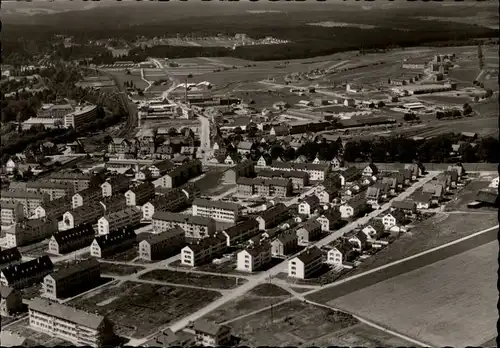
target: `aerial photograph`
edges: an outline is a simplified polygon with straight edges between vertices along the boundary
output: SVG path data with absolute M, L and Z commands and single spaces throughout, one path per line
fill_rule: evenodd
M 499 4 L 498 0 L 388 1 L 228 1 L 36 0 L 1 2 L 1 120 L 0 347 L 192 347 L 312 347 L 497 347 L 499 244 Z

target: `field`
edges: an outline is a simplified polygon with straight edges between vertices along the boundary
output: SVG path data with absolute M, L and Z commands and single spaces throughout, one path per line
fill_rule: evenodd
M 135 86 L 136 87 L 142 89 L 146 88 L 149 85 L 144 81 L 143 81 L 141 77 L 140 70 L 132 70 L 130 75 L 127 75 L 125 70 L 123 71 L 117 71 L 109 70 L 108 73 L 114 76 L 119 84 L 123 85 L 125 81 L 129 82 L 132 81 Z
M 124 276 L 133 274 L 144 269 L 143 267 L 117 264 L 109 263 L 105 262 L 101 262 L 100 265 L 102 275 L 103 274 L 111 275 Z
M 71 301 L 69 304 L 78 308 L 108 316 L 115 325 L 115 333 L 121 336 L 139 338 L 152 334 L 162 326 L 179 319 L 199 309 L 218 298 L 221 294 L 211 291 L 146 284 L 131 282 L 125 282 L 120 285 L 101 288 L 82 297 Z
M 278 303 L 290 298 L 290 294 L 286 291 L 279 287 L 271 284 L 261 284 L 237 299 L 229 302 L 206 315 L 204 319 L 218 323 L 222 323 L 270 306 Z
M 498 313 L 495 307 L 498 295 L 496 287 L 498 246 L 495 241 L 463 253 L 396 277 L 334 300 L 329 305 L 352 312 L 401 333 L 436 346 L 480 346 L 497 335 L 496 324 Z
M 490 182 L 485 180 L 473 180 L 466 185 L 460 192 L 458 192 L 452 200 L 446 204 L 445 211 L 462 210 L 471 211 L 467 208 L 467 204 L 474 201 L 477 193 L 479 190 L 487 188 Z M 494 208 L 490 208 L 489 211 L 493 211 Z M 481 211 L 485 210 L 487 208 L 482 208 Z
M 263 311 L 228 324 L 232 329 L 233 335 L 241 339 L 239 346 L 297 346 L 301 344 L 308 345 L 314 345 L 316 339 L 332 333 L 335 331 L 344 329 L 358 323 L 358 321 L 349 315 L 294 300 L 275 307 L 269 310 Z
M 246 279 L 233 277 L 228 277 L 205 274 L 185 272 L 179 272 L 167 270 L 154 270 L 140 276 L 140 279 L 150 280 L 170 283 L 195 286 L 207 288 L 220 289 L 232 289 L 246 282 Z

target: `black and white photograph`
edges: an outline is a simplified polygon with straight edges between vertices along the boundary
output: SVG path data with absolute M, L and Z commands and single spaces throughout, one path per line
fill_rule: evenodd
M 497 347 L 499 316 L 499 105 L 499 0 L 385 1 L 305 0 L 301 1 L 199 0 L 142 1 L 128 0 L 3 0 L 0 5 L 1 21 L 1 121 L 0 346 L 5 347 L 322 347 Z

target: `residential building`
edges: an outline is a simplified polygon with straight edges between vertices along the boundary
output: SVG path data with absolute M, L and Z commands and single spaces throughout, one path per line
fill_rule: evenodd
M 8 286 L 0 285 L 0 315 L 3 317 L 7 317 L 13 314 L 21 312 L 23 310 L 24 306 L 22 302 L 22 297 L 20 292 L 13 288 Z
M 123 155 L 127 154 L 131 154 L 135 152 L 135 148 L 134 144 L 130 141 L 124 138 L 112 138 L 110 142 L 108 144 L 108 152 L 112 154 L 119 154 Z
M 147 221 L 152 220 L 154 214 L 158 211 L 178 211 L 188 207 L 189 203 L 188 197 L 184 191 L 180 189 L 171 189 L 170 191 L 163 195 L 155 197 L 147 203 L 142 206 L 141 208 L 143 215 L 143 219 Z
M 78 107 L 72 112 L 64 116 L 64 124 L 66 128 L 72 127 L 73 129 L 77 129 L 83 125 L 83 124 L 88 123 L 94 121 L 97 117 L 97 106 L 93 105 L 90 105 L 82 107 Z
M 274 178 L 272 179 L 262 179 L 256 178 L 252 179 L 248 178 L 240 178 L 237 180 L 238 188 L 238 194 L 246 196 L 250 196 L 254 194 L 265 197 L 273 196 L 278 197 L 287 197 L 291 195 L 293 188 L 292 181 L 289 179 Z
M 333 199 L 340 197 L 340 192 L 337 188 L 329 186 L 317 191 L 316 194 L 315 194 L 321 204 L 326 204 L 331 203 L 335 200 Z
M 428 192 L 427 193 L 421 192 L 417 192 L 412 198 L 416 205 L 417 210 L 425 209 L 429 209 L 431 207 L 432 203 L 432 193 Z
M 288 276 L 294 278 L 302 279 L 306 279 L 310 277 L 316 273 L 321 269 L 323 261 L 323 255 L 320 249 L 316 247 L 312 247 L 307 249 L 301 253 L 297 256 L 288 261 Z
M 139 225 L 143 215 L 140 209 L 136 207 L 127 207 L 125 209 L 107 214 L 100 218 L 97 223 L 98 225 L 98 231 L 99 235 L 103 235 L 119 229 L 127 227 L 131 228 Z
M 102 197 L 102 193 L 100 192 L 102 191 L 97 188 L 92 187 L 87 189 L 80 191 L 76 193 L 72 196 L 72 208 L 75 209 L 82 206 L 88 206 L 88 205 L 97 203 Z
M 327 176 L 330 170 L 330 165 L 328 164 L 299 163 L 284 162 L 273 162 L 269 167 L 273 170 L 279 170 L 290 171 L 294 170 L 297 171 L 308 172 L 310 180 L 315 181 L 323 181 Z
M 399 173 L 401 173 L 401 182 L 403 186 L 408 186 L 412 180 L 413 176 L 413 172 L 409 169 L 401 169 L 400 168 Z
M 49 301 L 48 299 L 34 298 L 29 305 L 29 318 L 30 328 L 48 335 L 52 337 L 59 338 L 81 346 L 101 347 L 110 343 L 115 337 L 112 323 L 105 317 L 92 313 L 85 312 L 72 307 Z
M 259 234 L 259 223 L 255 219 L 251 218 L 247 218 L 239 222 L 233 226 L 224 229 L 221 233 L 226 239 L 226 244 L 228 247 L 237 245 Z
M 97 222 L 104 214 L 104 207 L 99 203 L 95 203 L 97 204 L 85 205 L 68 211 L 63 214 L 63 223 L 62 227 L 65 229 L 69 229 L 74 228 L 82 224 L 86 224 L 88 223 L 93 224 Z
M 164 175 L 158 179 L 153 182 L 155 187 L 176 188 L 186 183 L 190 180 L 202 174 L 202 165 L 198 158 L 184 163 L 172 169 Z
M 365 176 L 369 176 L 369 177 L 377 175 L 379 171 L 378 172 L 378 168 L 374 165 L 376 164 L 370 163 L 363 169 L 362 175 Z
M 260 230 L 265 230 L 271 228 L 288 219 L 289 215 L 289 210 L 287 206 L 281 203 L 279 203 L 273 206 L 272 206 L 261 213 L 256 217 L 257 222 L 258 220 Z
M 396 194 L 402 187 L 402 186 L 399 180 L 399 173 L 394 174 L 396 175 L 385 176 L 381 179 L 381 183 L 389 185 L 388 186 L 388 195 L 396 195 Z
M 321 227 L 322 231 L 326 231 L 327 232 L 333 230 L 333 228 L 339 224 L 341 220 L 341 213 L 338 211 L 334 209 L 329 209 L 317 218 L 317 220 L 321 225 Z
M 149 166 L 148 169 L 151 173 L 152 178 L 158 178 L 166 174 L 170 171 L 175 168 L 175 164 L 171 161 L 167 159 L 165 160 L 156 162 Z
M 20 263 L 22 259 L 22 257 L 17 247 L 12 247 L 14 248 L 6 248 L 0 249 L 0 269 L 2 269 L 11 265 Z
M 423 174 L 421 168 L 416 163 L 412 163 L 410 164 L 405 164 L 404 169 L 406 169 L 410 171 L 411 173 L 411 180 L 414 181 Z
M 344 162 L 343 159 L 336 156 L 330 161 L 331 169 L 334 170 L 339 170 L 344 166 Z
M 193 325 L 193 329 L 195 333 L 195 343 L 198 345 L 214 347 L 219 346 L 229 345 L 231 341 L 231 334 L 230 329 L 228 326 L 216 324 L 202 319 L 197 319 Z
M 362 177 L 362 171 L 355 167 L 350 167 L 345 170 L 339 173 L 340 183 L 342 187 L 351 184 Z
M 443 185 L 436 183 L 435 183 L 429 182 L 431 183 L 426 183 L 422 188 L 422 192 L 425 193 L 431 193 L 432 195 L 432 199 L 431 203 L 437 205 L 442 199 L 444 195 L 444 189 Z
M 416 213 L 417 212 L 417 208 L 416 203 L 412 200 L 394 200 L 396 201 L 392 201 L 391 207 L 391 211 L 397 210 L 401 211 L 407 215 L 412 215 Z
M 353 250 L 351 243 L 341 242 L 333 246 L 327 253 L 327 260 L 326 262 L 335 266 L 341 266 L 348 262 L 352 262 L 355 258 L 357 254 L 355 250 Z
M 458 165 L 452 165 L 448 166 L 447 170 L 450 171 L 456 170 L 458 174 L 458 180 L 461 180 L 464 175 L 465 175 L 465 171 L 463 166 L 460 164 L 456 164 Z
M 94 257 L 62 268 L 46 276 L 43 281 L 43 285 L 44 297 L 56 300 L 58 299 L 62 299 L 76 295 L 89 289 L 94 285 L 99 284 L 101 277 L 100 264 Z
M 137 236 L 133 229 L 129 228 L 123 228 L 121 229 L 112 231 L 107 234 L 96 236 L 90 246 L 90 250 L 91 256 L 101 258 L 105 258 L 122 251 L 135 247 L 137 240 Z
M 499 178 L 498 176 L 494 178 L 489 185 L 490 188 L 498 188 L 499 184 Z
M 237 193 L 238 195 L 247 196 L 251 196 L 254 194 L 255 190 L 254 191 L 255 185 L 256 183 L 261 182 L 257 179 L 243 177 L 237 179 L 236 184 L 237 182 Z
M 320 207 L 320 201 L 318 197 L 316 196 L 310 195 L 312 196 L 307 196 L 300 202 L 298 206 L 298 210 L 299 214 L 307 215 L 309 217 L 314 214 L 316 210 Z
M 94 238 L 95 234 L 94 230 L 91 224 L 84 224 L 77 227 L 62 231 L 59 231 L 53 234 L 49 241 L 48 252 L 55 255 L 68 253 L 90 246 Z
M 178 253 L 185 245 L 185 233 L 183 229 L 179 227 L 175 227 L 158 234 L 153 234 L 148 238 L 141 241 L 138 246 L 138 255 L 142 260 L 149 261 L 155 261 L 164 259 Z
M 146 203 L 155 196 L 155 190 L 154 185 L 148 182 L 145 182 L 134 187 L 125 192 L 126 202 L 127 206 L 140 206 Z
M 361 195 L 359 195 L 352 198 L 344 204 L 340 206 L 339 210 L 341 214 L 341 218 L 343 219 L 347 219 L 355 217 L 367 210 L 367 204 L 366 199 Z
M 142 345 L 144 347 L 174 347 L 172 346 L 181 347 L 188 347 L 193 345 L 193 339 L 190 333 L 183 331 L 178 331 L 174 334 L 171 329 L 166 329 Z
M 298 244 L 302 246 L 307 245 L 314 240 L 318 239 L 322 232 L 322 224 L 315 219 L 309 219 L 303 223 L 296 229 L 296 233 L 298 240 Z
M 459 176 L 457 171 L 456 170 L 453 170 L 449 171 L 444 171 L 444 175 L 446 175 L 449 179 L 449 186 L 452 188 L 456 188 L 459 180 Z
M 405 219 L 405 215 L 402 211 L 396 210 L 392 212 L 387 214 L 382 217 L 382 222 L 386 230 L 387 230 L 394 226 L 399 226 L 404 224 Z
M 359 230 L 350 236 L 346 236 L 348 242 L 352 247 L 354 251 L 361 252 L 367 249 L 368 247 L 368 238 L 366 234 L 362 231 L 359 231 Z
M 101 184 L 101 189 L 102 197 L 110 197 L 114 195 L 123 193 L 129 189 L 130 183 L 130 178 L 125 175 L 117 175 L 112 177 L 108 180 Z
M 214 219 L 197 216 L 194 216 L 183 214 L 167 212 L 155 212 L 153 216 L 153 230 L 155 233 L 159 233 L 177 226 L 181 227 L 185 231 L 185 235 L 187 238 L 200 239 L 212 236 L 216 230 L 216 223 Z
M 53 271 L 53 265 L 51 260 L 47 254 L 38 258 L 22 263 L 11 265 L 1 270 L 0 279 L 0 284 L 17 289 L 25 288 L 35 284 L 41 282 L 45 276 Z
M 271 242 L 271 253 L 273 257 L 284 257 L 294 252 L 298 249 L 298 241 L 297 234 L 293 231 L 290 230 L 280 234 L 276 239 Z
M 259 270 L 263 268 L 270 263 L 272 259 L 271 252 L 271 245 L 266 242 L 259 245 L 249 247 L 237 253 L 237 270 L 245 272 L 253 272 Z
M 24 207 L 20 202 L 16 201 L 4 201 L 0 202 L 1 212 L 1 226 L 9 226 L 14 224 L 24 219 Z
M 197 198 L 193 201 L 192 210 L 192 216 L 198 216 L 212 218 L 217 221 L 236 223 L 239 218 L 239 205 L 234 203 L 218 201 L 214 201 L 206 199 Z
M 181 253 L 181 264 L 184 265 L 194 267 L 199 265 L 205 263 L 209 262 L 216 257 L 222 254 L 227 248 L 225 239 L 219 236 L 214 237 L 209 237 L 197 240 L 197 241 L 182 248 Z
M 105 214 L 108 214 L 122 210 L 126 208 L 127 208 L 126 201 L 126 199 L 124 195 L 115 195 L 117 196 L 106 197 L 101 199 L 99 202 L 102 206 L 104 208 Z
M 46 217 L 47 218 L 53 218 L 59 220 L 61 219 L 65 212 L 72 209 L 72 202 L 71 197 L 66 196 L 55 200 L 43 202 L 42 204 L 35 208 L 33 215 L 30 217 L 33 218 L 38 219 Z
M 49 175 L 47 179 L 52 182 L 67 183 L 72 184 L 74 188 L 74 192 L 78 192 L 86 189 L 94 185 L 92 184 L 97 181 L 96 177 L 89 173 L 81 173 L 67 172 L 61 171 L 63 172 L 56 172 Z
M 240 141 L 236 147 L 238 153 L 244 155 L 249 154 L 254 146 L 255 145 L 251 142 L 245 141 Z
M 254 162 L 248 159 L 245 159 L 238 163 L 224 172 L 223 180 L 227 183 L 232 184 L 236 184 L 238 178 L 243 177 L 253 177 L 255 174 L 255 166 Z
M 381 199 L 380 194 L 380 189 L 376 187 L 368 187 L 366 191 L 366 196 L 365 194 L 366 202 L 367 204 L 372 205 L 372 208 L 375 204 L 377 206 Z
M 256 166 L 259 167 L 267 167 L 270 163 L 271 165 L 272 161 L 269 156 L 265 155 L 261 155 L 258 161 L 256 162 Z
M 35 192 L 28 192 L 22 189 L 10 189 L 8 190 L 1 190 L 0 197 L 0 202 L 19 203 L 23 205 L 23 210 L 24 216 L 29 217 L 33 215 L 36 208 L 44 203 L 49 201 L 50 199 L 49 195 L 43 193 Z
M 45 118 L 64 119 L 65 115 L 66 115 L 74 111 L 74 108 L 69 104 L 42 104 L 41 108 L 37 111 L 37 118 Z
M 385 232 L 385 227 L 382 221 L 383 220 L 372 220 L 372 222 L 365 226 L 362 230 L 362 232 L 366 234 L 369 241 L 370 240 L 376 240 L 383 236 Z
M 389 183 L 380 182 L 376 182 L 372 187 L 377 188 L 379 191 L 379 200 L 383 201 L 387 199 L 388 199 L 391 189 Z
M 58 225 L 57 220 L 50 218 L 43 218 L 39 219 L 34 219 L 24 220 L 16 224 L 10 229 L 6 231 L 6 243 L 8 247 L 19 247 L 35 243 L 50 237 L 54 233 L 58 230 Z
M 304 187 L 309 185 L 309 173 L 305 171 L 289 170 L 291 171 L 281 170 L 269 170 L 260 170 L 257 174 L 257 178 L 280 178 L 289 179 L 292 181 L 292 185 L 294 190 L 299 190 L 304 188 Z

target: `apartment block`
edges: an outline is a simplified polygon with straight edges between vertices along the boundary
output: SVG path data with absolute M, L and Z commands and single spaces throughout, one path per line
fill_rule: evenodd
M 11 265 L 20 263 L 22 259 L 21 253 L 19 251 L 17 247 L 13 247 L 15 248 L 10 248 L 0 249 L 0 269 L 2 269 Z
M 57 220 L 50 218 L 43 218 L 39 219 L 34 219 L 24 220 L 16 224 L 10 229 L 6 231 L 6 243 L 9 248 L 24 246 L 38 242 L 50 237 L 54 233 L 58 230 L 58 225 Z
M 105 211 L 106 214 L 112 213 L 118 211 L 125 209 L 127 207 L 126 203 L 126 199 L 124 195 L 115 195 L 117 196 L 106 197 L 101 199 L 99 202 L 103 207 Z
M 184 265 L 194 267 L 204 263 L 210 262 L 216 257 L 221 255 L 227 248 L 225 239 L 218 237 L 208 237 L 199 240 L 192 244 L 185 246 L 181 251 L 181 264 Z
M 231 339 L 231 332 L 228 326 L 216 324 L 203 319 L 199 319 L 193 323 L 193 329 L 195 333 L 195 341 L 197 345 L 212 347 L 230 345 Z
M 127 207 L 125 209 L 107 214 L 100 218 L 97 223 L 98 225 L 98 231 L 99 235 L 103 235 L 122 228 L 127 227 L 134 227 L 139 224 L 142 218 L 142 213 L 140 209 L 136 207 Z
M 41 282 L 45 276 L 53 271 L 53 265 L 50 257 L 45 255 L 38 258 L 22 263 L 11 265 L 1 270 L 0 277 L 0 284 L 17 289 L 22 289 Z
M 65 212 L 72 209 L 72 204 L 71 197 L 66 196 L 50 201 L 45 202 L 38 206 L 35 210 L 33 214 L 30 218 L 38 219 L 46 217 L 47 218 L 61 219 Z
M 3 317 L 8 317 L 13 314 L 18 313 L 22 311 L 24 306 L 22 302 L 22 297 L 20 292 L 15 289 L 11 287 L 0 285 L 0 315 Z M 0 340 L 3 346 L 4 342 Z
M 111 342 L 115 337 L 112 323 L 105 317 L 95 314 L 79 310 L 69 306 L 64 305 L 41 298 L 35 298 L 30 302 L 29 309 L 29 320 L 30 328 L 48 335 L 55 338 L 60 338 L 73 344 L 82 346 L 101 347 Z
M 289 170 L 291 171 L 281 170 L 269 170 L 261 170 L 257 172 L 257 178 L 280 178 L 287 179 L 291 180 L 293 189 L 298 190 L 303 189 L 304 187 L 309 185 L 309 173 L 305 171 Z
M 38 181 L 26 182 L 26 189 L 28 192 L 43 193 L 47 194 L 51 200 L 59 199 L 59 198 L 73 195 L 74 191 L 74 186 L 69 183 L 61 183 L 53 182 L 46 180 L 42 180 Z
M 156 186 L 167 188 L 173 188 L 178 187 L 186 183 L 191 179 L 196 177 L 202 174 L 202 166 L 201 162 L 197 159 L 190 161 L 185 163 L 170 170 L 164 175 L 152 183 Z M 153 177 L 155 177 L 156 172 L 153 172 Z
M 255 219 L 259 222 L 259 230 L 265 230 L 274 227 L 289 218 L 289 210 L 287 206 L 281 203 L 277 204 L 272 206 L 261 213 Z
M 62 268 L 57 271 L 45 276 L 43 284 L 44 297 L 52 299 L 62 299 L 76 295 L 89 289 L 94 285 L 99 284 L 101 277 L 100 268 L 100 264 L 95 258 L 91 258 Z
M 125 192 L 126 202 L 127 206 L 141 206 L 146 203 L 155 196 L 155 190 L 154 185 L 148 182 L 145 182 L 134 187 Z
M 102 191 L 97 188 L 92 187 L 87 189 L 80 191 L 76 193 L 72 196 L 72 205 L 73 209 L 75 209 L 82 206 L 97 203 L 102 197 L 101 192 Z
M 131 248 L 135 247 L 137 239 L 137 235 L 135 233 L 133 229 L 127 228 L 121 228 L 123 229 L 116 230 L 104 235 L 96 236 L 90 246 L 91 256 L 101 258 L 105 258 L 110 256 L 116 253 L 124 251 Z
M 88 173 L 81 173 L 67 172 L 61 171 L 63 172 L 58 172 L 50 174 L 47 180 L 52 181 L 50 182 L 67 183 L 72 184 L 74 188 L 74 192 L 78 192 L 87 189 L 97 182 L 98 178 Z
M 269 166 L 271 170 L 291 171 L 295 171 L 308 172 L 310 180 L 315 181 L 323 181 L 327 176 L 330 171 L 330 165 L 328 164 L 299 163 L 283 162 L 274 162 Z
M 0 202 L 18 203 L 22 204 L 23 208 L 24 216 L 28 217 L 32 216 L 36 208 L 46 202 L 50 200 L 50 198 L 47 194 L 35 192 L 28 192 L 22 189 L 12 189 L 8 190 L 2 190 L 0 194 Z
M 48 250 L 49 253 L 57 255 L 60 254 L 65 254 L 71 252 L 90 246 L 95 236 L 95 233 L 92 224 L 84 224 L 77 227 L 62 231 L 59 231 L 53 234 L 49 241 Z
M 152 235 L 148 238 L 141 241 L 138 246 L 138 255 L 142 260 L 149 261 L 155 261 L 164 259 L 177 253 L 185 246 L 185 231 L 179 227 L 175 227 L 161 233 Z
M 248 218 L 241 221 L 235 225 L 225 229 L 220 234 L 225 237 L 227 246 L 234 246 L 240 243 L 244 242 L 260 233 L 259 227 L 259 223 L 253 218 Z
M 131 179 L 125 175 L 120 174 L 111 177 L 101 185 L 102 197 L 110 197 L 114 195 L 123 193 L 129 189 Z
M 64 123 L 66 128 L 72 127 L 73 129 L 77 129 L 83 125 L 83 124 L 88 123 L 94 121 L 97 117 L 97 106 L 93 105 L 87 105 L 89 106 L 78 107 L 72 112 L 64 116 Z
M 307 249 L 303 252 L 297 256 L 288 261 L 288 276 L 294 278 L 302 279 L 306 279 L 310 277 L 320 270 L 322 266 L 323 262 L 323 255 L 320 249 L 316 247 L 312 247 Z
M 253 272 L 263 268 L 270 263 L 272 259 L 271 252 L 271 245 L 268 243 L 265 243 L 258 245 L 247 248 L 241 251 L 237 255 L 237 270 L 245 272 Z
M 199 216 L 203 217 L 212 218 L 217 221 L 229 222 L 234 223 L 238 221 L 239 217 L 239 210 L 240 208 L 238 204 L 226 202 L 219 201 L 215 201 L 204 199 L 198 198 L 193 201 L 192 212 L 193 216 Z
M 197 216 L 193 216 L 184 214 L 165 212 L 156 212 L 153 216 L 153 229 L 156 234 L 178 226 L 184 230 L 186 238 L 195 239 L 202 239 L 213 235 L 216 230 L 216 223 L 214 219 Z
M 92 224 L 96 223 L 104 214 L 104 210 L 103 206 L 99 203 L 96 204 L 81 206 L 75 209 L 70 210 L 63 214 L 63 229 L 69 229 L 74 228 L 80 225 L 89 223 Z
M 188 196 L 184 190 L 178 189 L 173 189 L 163 194 L 155 197 L 147 203 L 142 206 L 143 218 L 145 220 L 151 220 L 153 216 L 156 211 L 171 211 L 175 212 L 188 207 L 189 203 Z
M 24 219 L 25 215 L 24 214 L 24 209 L 23 205 L 19 202 L 14 201 L 8 202 L 8 201 L 0 202 L 1 214 L 1 226 L 9 226 L 14 224 Z

